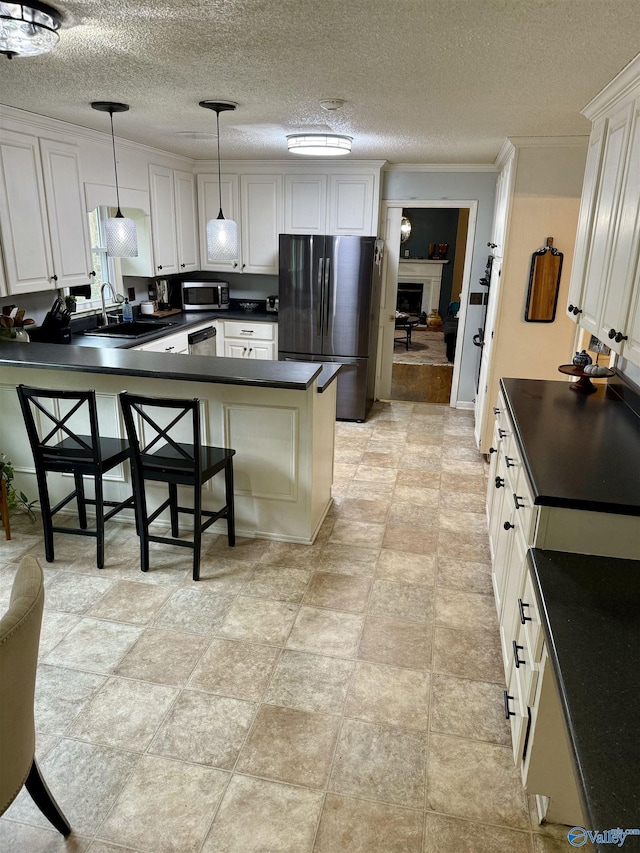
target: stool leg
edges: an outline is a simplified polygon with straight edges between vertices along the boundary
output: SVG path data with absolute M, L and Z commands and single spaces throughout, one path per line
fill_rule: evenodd
M 235 546 L 235 523 L 234 500 L 234 489 L 233 466 L 232 458 L 228 462 L 225 468 L 225 490 L 227 510 L 227 519 L 228 541 L 229 546 Z
M 193 548 L 194 552 L 193 557 L 193 580 L 198 582 L 200 575 L 201 541 L 202 541 L 202 502 L 201 487 L 196 486 L 194 490 L 194 529 Z
M 25 787 L 36 805 L 53 826 L 66 838 L 71 833 L 71 828 L 69 824 L 49 790 L 41 774 L 34 757 L 29 773 L 25 782 Z
M 5 540 L 11 540 L 11 533 L 9 512 L 8 503 L 8 496 L 6 482 L 4 479 L 0 478 L 0 514 L 5 530 Z
M 78 510 L 79 525 L 81 529 L 87 529 L 87 521 L 85 497 L 83 475 L 77 472 L 74 472 L 74 477 L 76 490 L 77 512 Z
M 96 524 L 97 546 L 97 569 L 104 569 L 104 506 L 102 476 L 98 473 L 95 478 Z
M 177 538 L 179 535 L 179 521 L 178 510 L 177 485 L 174 483 L 168 483 L 170 503 L 170 515 L 172 536 Z
M 47 562 L 54 562 L 53 524 L 52 523 L 51 508 L 46 477 L 46 472 L 36 462 L 36 473 L 41 511 L 45 551 L 45 555 Z

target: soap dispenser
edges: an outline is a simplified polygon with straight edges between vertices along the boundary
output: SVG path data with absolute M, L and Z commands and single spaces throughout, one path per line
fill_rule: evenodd
M 127 297 L 125 298 L 122 310 L 123 312 L 123 322 L 132 322 L 133 318 L 133 312 L 132 307 L 129 302 Z

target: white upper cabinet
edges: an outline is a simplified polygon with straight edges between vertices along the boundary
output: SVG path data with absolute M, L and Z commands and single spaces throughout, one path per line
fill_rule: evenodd
M 206 226 L 209 219 L 216 219 L 220 209 L 220 194 L 217 174 L 199 174 L 197 178 L 198 198 L 198 211 L 200 254 L 201 258 L 200 269 L 211 271 L 240 271 L 242 267 L 242 249 L 239 233 L 238 259 L 232 261 L 209 261 L 207 251 Z M 225 218 L 235 221 L 240 232 L 240 216 L 239 177 L 235 174 L 222 174 L 220 186 L 222 201 L 222 210 Z
M 335 235 L 376 236 L 377 215 L 374 215 L 374 193 L 376 180 L 374 174 L 352 175 L 338 175 L 334 174 L 329 176 L 328 221 L 328 234 Z
M 327 234 L 327 188 L 328 176 L 321 174 L 284 174 L 284 234 Z
M 149 171 L 154 275 L 166 275 L 195 270 L 199 268 L 198 257 L 195 196 L 193 176 L 189 173 L 150 164 Z
M 506 158 L 497 179 L 496 186 L 496 193 L 492 231 L 492 235 L 488 245 L 491 254 L 498 258 L 503 258 L 511 193 L 515 170 L 514 166 L 515 156 L 515 149 L 510 143 L 501 153 Z
M 640 365 L 640 209 L 638 202 L 640 195 L 640 55 L 628 65 L 583 111 L 593 124 L 586 170 L 575 255 L 567 309 L 568 314 L 584 328 L 631 362 Z
M 0 225 L 6 276 L 6 289 L 9 294 L 22 294 L 88 283 L 91 269 L 88 227 L 82 197 L 77 151 L 74 146 L 4 129 L 0 131 Z
M 242 272 L 278 275 L 278 257 L 279 235 L 283 229 L 283 175 L 249 175 L 241 175 L 241 222 Z

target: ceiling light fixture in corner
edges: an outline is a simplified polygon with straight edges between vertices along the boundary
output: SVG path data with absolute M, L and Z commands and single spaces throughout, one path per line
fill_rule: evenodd
M 293 153 L 310 156 L 324 156 L 328 157 L 345 155 L 351 153 L 352 137 L 338 134 L 300 133 L 287 135 L 288 150 Z
M 52 7 L 36 0 L 26 3 L 0 2 L 0 53 L 11 59 L 16 56 L 31 57 L 51 51 L 56 45 L 59 39 L 58 31 L 62 22 L 61 14 Z
M 206 100 L 199 102 L 199 106 L 216 112 L 217 146 L 218 177 L 219 189 L 219 212 L 217 218 L 209 220 L 206 225 L 207 247 L 207 256 L 209 261 L 235 261 L 238 257 L 238 247 L 237 224 L 234 220 L 225 219 L 222 210 L 221 185 L 220 146 L 219 117 L 221 111 L 234 111 L 238 105 L 234 102 L 212 101 Z

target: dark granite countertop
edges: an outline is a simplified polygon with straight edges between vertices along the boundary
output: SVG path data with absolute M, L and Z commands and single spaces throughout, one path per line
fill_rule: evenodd
M 306 391 L 327 366 L 317 363 L 242 359 L 191 355 L 187 356 L 148 352 L 131 351 L 119 348 L 81 347 L 61 344 L 0 342 L 0 363 L 13 367 L 26 367 L 83 372 L 143 376 L 151 378 L 263 387 Z M 328 376 L 323 385 L 327 385 L 334 376 Z
M 620 827 L 624 829 L 640 828 L 640 670 L 638 662 L 640 643 L 640 561 L 531 549 L 528 556 L 550 658 L 556 677 L 590 829 L 602 830 Z M 640 837 L 628 836 L 623 849 L 640 850 Z M 597 849 L 612 849 L 615 845 L 608 844 Z
M 640 516 L 640 417 L 607 385 L 599 386 L 597 393 L 586 395 L 571 391 L 567 382 L 505 378 L 500 380 L 533 491 L 535 504 Z

